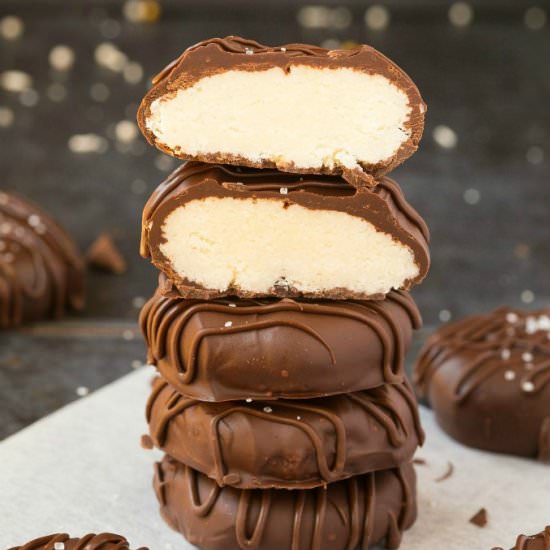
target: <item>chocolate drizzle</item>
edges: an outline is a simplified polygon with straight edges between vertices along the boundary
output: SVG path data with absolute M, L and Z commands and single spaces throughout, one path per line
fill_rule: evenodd
M 288 345 L 303 341 L 307 349 L 314 340 L 320 349 L 310 363 L 318 362 L 322 369 L 332 366 L 325 375 L 342 376 L 341 371 L 351 361 L 379 371 L 378 383 L 400 383 L 403 379 L 403 362 L 412 329 L 420 326 L 421 320 L 415 304 L 407 293 L 393 290 L 384 302 L 364 301 L 299 301 L 291 299 L 273 300 L 237 300 L 194 301 L 163 296 L 158 292 L 144 307 L 140 316 L 140 326 L 148 344 L 150 362 L 159 366 L 165 375 L 170 370 L 169 380 L 184 394 L 195 397 L 193 386 L 208 368 L 218 368 L 212 365 L 213 361 L 201 361 L 201 353 L 208 354 L 205 348 L 213 338 L 227 365 L 228 357 L 243 370 L 248 361 L 256 373 L 260 362 L 264 369 L 272 369 L 278 373 L 283 368 L 290 372 L 285 350 L 287 346 L 277 348 L 270 335 L 277 336 L 282 328 L 290 329 L 286 333 L 293 339 Z M 362 346 L 367 338 L 373 340 L 369 355 L 380 360 L 377 365 L 367 365 L 354 352 L 357 346 Z M 258 342 L 259 349 L 251 348 L 251 358 L 239 358 L 239 342 L 247 341 L 253 334 Z M 346 333 L 350 348 L 334 330 L 334 323 L 345 323 L 351 332 Z M 265 335 L 265 351 L 261 350 L 261 334 Z M 380 355 L 373 355 L 375 345 L 380 351 Z M 366 372 L 367 377 L 375 374 Z M 244 399 L 250 395 L 240 395 Z
M 318 486 L 372 470 L 389 468 L 411 459 L 416 448 L 424 439 L 414 396 L 407 383 L 382 386 L 373 390 L 319 399 L 299 401 L 280 400 L 270 406 L 260 401 L 249 403 L 228 402 L 223 404 L 201 402 L 185 398 L 175 391 L 165 381 L 158 379 L 147 404 L 146 414 L 154 444 L 175 458 L 213 477 L 219 485 L 227 484 L 242 488 L 265 487 L 306 488 Z M 277 463 L 265 462 L 265 456 L 277 457 Z M 291 464 L 294 456 L 306 457 L 296 464 Z M 233 441 L 247 441 L 247 445 L 234 445 Z M 290 441 L 294 442 L 291 449 L 286 447 Z M 261 457 L 257 463 L 252 457 Z M 297 439 L 295 431 L 301 434 Z
M 171 525 L 182 532 L 191 543 L 199 543 L 204 550 L 219 548 L 240 548 L 244 550 L 269 550 L 284 547 L 294 550 L 323 550 L 366 549 L 372 544 L 385 539 L 387 548 L 394 549 L 399 546 L 402 531 L 410 526 L 416 514 L 414 472 L 410 465 L 356 477 L 321 488 L 299 491 L 257 490 L 239 490 L 227 487 L 222 489 L 213 481 L 166 456 L 156 468 L 155 486 L 163 515 Z M 211 529 L 204 529 L 206 521 Z
M 66 308 L 81 309 L 84 303 L 83 286 L 83 262 L 73 242 L 63 230 L 48 216 L 33 205 L 13 195 L 1 192 L 0 197 L 0 328 L 5 328 L 50 317 L 56 318 L 62 316 Z
M 453 394 L 456 401 L 463 402 L 481 385 L 496 372 L 503 372 L 504 377 L 519 385 L 519 390 L 526 396 L 535 395 L 543 390 L 550 381 L 550 309 L 535 313 L 528 313 L 507 308 L 501 308 L 491 313 L 467 319 L 459 323 L 450 325 L 434 334 L 428 341 L 418 360 L 415 375 L 415 382 L 424 393 L 429 385 L 434 372 L 454 356 L 466 350 L 473 355 L 472 359 L 462 367 L 462 373 L 454 387 Z M 540 331 L 534 323 L 538 323 L 540 319 Z
M 65 550 L 130 550 L 129 544 L 125 537 L 110 533 L 103 533 L 101 534 L 90 534 L 86 535 L 81 538 L 72 538 L 67 534 L 54 534 L 36 539 L 22 546 L 10 550 L 57 550 L 58 544 Z M 143 547 L 137 550 L 149 550 Z
M 429 338 L 420 354 L 415 368 L 414 379 L 420 395 L 430 401 L 439 422 L 448 433 L 460 441 L 472 446 L 493 451 L 520 455 L 550 461 L 550 422 L 548 412 L 548 401 L 550 397 L 550 309 L 530 312 L 503 307 L 492 312 L 475 316 L 443 327 Z

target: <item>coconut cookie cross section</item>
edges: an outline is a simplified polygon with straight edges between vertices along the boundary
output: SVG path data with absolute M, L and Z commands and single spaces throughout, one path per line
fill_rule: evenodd
M 290 175 L 281 172 L 190 162 L 181 166 L 154 192 L 144 210 L 141 253 L 168 276 L 185 298 L 211 299 L 222 296 L 259 297 L 264 296 L 351 299 L 381 299 L 393 289 L 408 289 L 425 278 L 429 265 L 428 230 L 424 221 L 406 201 L 400 188 L 393 180 L 384 177 L 375 187 L 351 186 L 339 177 Z
M 303 173 L 340 174 L 351 171 L 382 175 L 404 161 L 416 151 L 423 132 L 425 105 L 414 83 L 401 69 L 375 49 L 365 45 L 349 50 L 331 50 L 304 44 L 290 44 L 278 47 L 268 47 L 252 40 L 231 36 L 204 41 L 188 49 L 156 77 L 138 112 L 138 122 L 147 140 L 163 151 L 179 158 L 225 163 Z

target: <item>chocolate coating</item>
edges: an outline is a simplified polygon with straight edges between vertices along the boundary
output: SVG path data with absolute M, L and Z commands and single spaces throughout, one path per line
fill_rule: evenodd
M 430 262 L 428 245 L 429 231 L 425 222 L 407 202 L 400 187 L 391 179 L 383 178 L 374 189 L 363 186 L 355 187 L 344 182 L 341 178 L 326 176 L 301 176 L 274 171 L 251 169 L 239 169 L 222 165 L 211 165 L 198 162 L 189 162 L 181 165 L 157 188 L 148 201 L 143 212 L 141 247 L 142 256 L 151 258 L 152 263 L 172 281 L 183 297 L 207 300 L 228 295 L 236 295 L 242 297 L 261 297 L 265 294 L 258 295 L 239 288 L 231 288 L 226 290 L 208 289 L 177 274 L 160 247 L 165 242 L 162 229 L 165 220 L 174 210 L 188 202 L 211 197 L 242 199 L 260 198 L 283 202 L 286 206 L 297 205 L 314 210 L 329 210 L 342 212 L 367 220 L 378 230 L 391 235 L 393 239 L 410 248 L 419 269 L 418 277 L 404 282 L 403 289 L 407 289 L 423 280 L 428 271 Z M 336 288 L 326 292 L 304 294 L 289 286 L 273 286 L 267 296 L 345 299 L 383 299 L 384 295 L 366 295 L 343 288 Z M 288 188 L 287 194 L 281 196 L 280 187 Z
M 181 151 L 175 151 L 167 147 L 147 128 L 146 120 L 150 115 L 151 104 L 158 98 L 171 95 L 177 90 L 191 87 L 200 79 L 230 70 L 259 71 L 281 66 L 287 73 L 292 66 L 304 65 L 315 68 L 349 68 L 366 73 L 382 75 L 407 95 L 412 112 L 404 127 L 411 132 L 409 139 L 403 143 L 393 156 L 377 164 L 363 164 L 362 168 L 368 173 L 380 176 L 390 171 L 412 155 L 417 149 L 423 132 L 426 107 L 417 88 L 408 75 L 390 60 L 372 47 L 364 45 L 348 50 L 330 50 L 306 44 L 289 44 L 277 47 L 265 46 L 255 41 L 233 36 L 215 38 L 203 41 L 185 50 L 181 56 L 172 62 L 153 79 L 153 86 L 144 98 L 139 108 L 137 118 L 140 129 L 150 144 L 171 155 L 185 159 L 190 158 L 210 163 L 222 163 L 261 168 L 275 168 L 290 172 L 317 172 L 300 168 L 292 164 L 285 165 L 268 160 L 260 162 L 222 152 L 192 157 Z M 323 167 L 322 174 L 342 174 L 341 167 Z
M 167 523 L 202 550 L 329 550 L 360 549 L 385 539 L 387 548 L 394 549 L 399 546 L 402 532 L 414 523 L 416 516 L 416 499 L 415 474 L 412 465 L 406 464 L 400 468 L 372 473 L 331 484 L 324 488 L 291 491 L 283 490 L 241 490 L 230 487 L 220 488 L 213 480 L 166 456 L 156 467 L 154 486 L 161 508 L 161 513 Z
M 416 400 L 408 384 L 388 385 L 368 391 L 303 401 L 247 402 L 208 403 L 188 399 L 180 395 L 163 380 L 157 379 L 147 406 L 147 418 L 153 443 L 171 456 L 216 480 L 219 485 L 229 485 L 242 489 L 267 488 L 310 488 L 372 471 L 392 468 L 411 460 L 417 446 L 423 442 L 423 433 L 419 421 Z
M 156 365 L 165 379 L 184 396 L 207 401 L 289 398 L 308 398 L 367 389 L 387 383 L 401 383 L 404 377 L 404 357 L 411 340 L 412 330 L 420 326 L 421 320 L 416 305 L 408 293 L 396 291 L 390 293 L 385 301 L 325 301 L 311 302 L 288 299 L 194 301 L 164 296 L 158 291 L 143 308 L 140 317 L 140 325 L 149 349 L 149 362 Z
M 73 241 L 61 227 L 39 208 L 16 195 L 0 192 L 0 330 L 45 319 L 61 317 L 67 309 L 81 309 L 84 304 L 84 263 Z
M 126 538 L 112 533 L 104 533 L 100 534 L 89 534 L 79 538 L 72 538 L 67 534 L 55 534 L 39 538 L 19 547 L 12 548 L 11 550 L 57 550 L 57 545 L 62 545 L 63 550 L 130 550 L 129 544 Z M 149 550 L 143 547 L 137 550 Z
M 535 458 L 550 463 L 550 310 L 528 312 L 503 307 L 492 312 L 475 316 L 448 325 L 439 330 L 428 339 L 418 359 L 415 370 L 415 381 L 419 394 L 430 402 L 439 423 L 447 433 L 464 444 L 486 450 Z
M 516 541 L 516 545 L 510 550 L 550 550 L 550 526 L 547 526 L 544 531 L 535 535 L 531 536 L 519 535 Z M 492 550 L 504 550 L 500 547 L 496 547 Z

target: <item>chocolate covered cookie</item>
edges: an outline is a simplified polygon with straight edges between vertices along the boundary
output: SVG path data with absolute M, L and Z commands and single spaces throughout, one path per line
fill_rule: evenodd
M 416 306 L 409 293 L 394 291 L 383 301 L 303 301 L 288 299 L 237 300 L 225 299 L 204 302 L 166 296 L 158 291 L 141 310 L 140 323 L 149 351 L 149 361 L 157 366 L 162 375 L 174 388 L 187 397 L 209 401 L 287 398 L 306 398 L 362 390 L 388 383 L 400 383 L 403 379 L 404 356 L 410 344 L 413 329 L 420 327 L 421 319 Z
M 414 523 L 416 516 L 416 494 L 414 469 L 410 464 L 394 469 L 363 475 L 315 489 L 292 490 L 242 490 L 229 487 L 221 488 L 210 478 L 166 456 L 156 467 L 154 485 L 163 516 L 167 523 L 202 550 L 356 550 L 384 540 L 387 548 L 394 549 L 399 546 L 402 532 Z
M 429 338 L 420 355 L 415 370 L 415 382 L 421 396 L 429 401 L 442 428 L 453 437 L 464 444 L 486 450 L 535 458 L 550 463 L 550 310 L 528 312 L 503 307 L 490 313 L 478 315 L 443 327 Z
M 416 449 L 423 441 L 415 397 L 407 383 L 383 386 L 372 390 L 316 399 L 295 401 L 291 400 L 211 403 L 196 401 L 181 396 L 162 379 L 157 379 L 147 406 L 147 418 L 153 443 L 174 458 L 206 474 L 218 483 L 244 489 L 259 488 L 311 488 L 372 471 L 392 468 L 411 460 Z
M 535 535 L 531 536 L 519 535 L 516 541 L 516 545 L 510 550 L 550 550 L 550 526 L 547 526 L 544 531 Z M 492 550 L 504 550 L 500 547 L 496 547 Z
M 129 544 L 126 538 L 112 533 L 103 533 L 101 534 L 89 534 L 79 538 L 72 538 L 67 534 L 55 534 L 38 538 L 28 543 L 18 547 L 13 548 L 10 550 L 130 550 Z M 143 547 L 137 550 L 149 550 Z
M 73 241 L 62 228 L 37 206 L 12 194 L 0 192 L 0 329 L 51 318 L 57 318 L 63 315 L 67 309 L 81 309 L 84 304 L 84 263 Z
M 331 50 L 304 44 L 290 44 L 279 47 L 269 47 L 250 40 L 231 36 L 207 40 L 190 48 L 154 78 L 152 88 L 141 103 L 138 114 L 140 128 L 149 142 L 168 154 L 181 158 L 265 168 L 277 168 L 287 172 L 337 174 L 352 171 L 382 175 L 415 153 L 422 135 L 426 108 L 414 83 L 398 66 L 373 48 L 365 45 L 349 50 Z
M 189 162 L 179 167 L 153 194 L 144 209 L 141 253 L 170 278 L 183 297 L 206 300 L 222 296 L 259 297 L 268 296 L 343 299 L 381 299 L 393 289 L 407 289 L 423 280 L 429 268 L 428 230 L 424 221 L 406 201 L 401 189 L 394 181 L 384 177 L 375 188 L 355 187 L 336 177 L 291 175 L 275 171 L 236 168 L 228 166 Z

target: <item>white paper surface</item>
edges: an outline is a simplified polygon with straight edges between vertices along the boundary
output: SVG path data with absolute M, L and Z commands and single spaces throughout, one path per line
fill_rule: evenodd
M 55 532 L 66 532 L 80 536 L 89 532 L 112 531 L 126 536 L 134 547 L 147 546 L 153 550 L 191 550 L 191 546 L 161 521 L 152 487 L 152 464 L 159 454 L 141 449 L 140 436 L 145 432 L 144 407 L 153 370 L 142 369 L 59 411 L 0 443 L 0 550 L 24 543 L 35 537 Z M 509 549 L 518 533 L 534 534 L 550 523 L 550 467 L 531 461 L 478 452 L 458 445 L 445 436 L 435 424 L 430 411 L 422 410 L 423 423 L 427 433 L 427 444 L 416 454 L 428 463 L 418 467 L 420 517 L 415 527 L 406 533 L 402 545 L 402 550 L 488 550 L 497 544 Z M 483 506 L 489 513 L 489 525 L 482 529 L 470 524 L 468 519 Z M 454 474 L 448 479 L 439 483 L 434 480 L 446 472 L 449 461 L 454 465 Z

